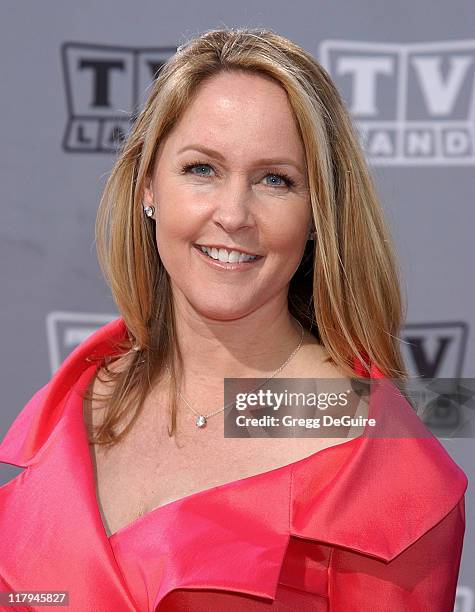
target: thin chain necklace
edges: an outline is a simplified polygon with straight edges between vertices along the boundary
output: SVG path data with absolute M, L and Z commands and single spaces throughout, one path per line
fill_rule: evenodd
M 178 393 L 184 402 L 197 417 L 195 423 L 198 428 L 204 428 L 207 424 L 208 419 L 224 411 L 228 408 L 234 405 L 235 402 L 231 402 L 218 410 L 207 415 L 204 415 L 194 409 L 179 390 Z M 304 336 L 304 331 L 303 327 L 299 321 L 295 319 L 301 329 L 301 335 L 299 343 L 297 347 L 282 365 L 269 377 L 262 383 L 251 391 L 252 392 L 264 385 L 268 381 L 276 376 L 290 361 L 295 355 L 301 347 Z M 169 370 L 168 366 L 165 367 Z

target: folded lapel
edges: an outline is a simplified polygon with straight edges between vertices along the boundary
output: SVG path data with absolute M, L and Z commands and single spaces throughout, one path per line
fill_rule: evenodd
M 337 471 L 326 468 L 326 464 L 335 459 L 331 454 L 324 452 L 315 456 L 313 461 L 299 465 L 293 473 L 291 534 L 318 541 L 330 546 L 338 546 L 388 562 L 392 560 L 444 518 L 457 504 L 465 492 L 468 482 L 466 475 L 451 458 L 442 445 L 425 426 L 400 391 L 373 366 L 371 370 L 371 379 L 378 379 L 376 386 L 372 384 L 369 400 L 369 415 L 377 421 L 374 429 L 367 428 L 364 435 L 340 446 L 339 465 Z
M 215 590 L 262 598 L 271 602 L 275 597 L 279 577 L 289 538 L 290 474 L 289 470 L 278 470 L 271 477 L 266 473 L 226 484 L 167 504 L 144 516 L 127 528 L 112 536 L 111 543 L 124 575 L 128 577 L 134 597 L 146 609 L 155 610 L 171 591 L 186 589 Z
M 37 391 L 27 403 L 12 424 L 0 445 L 0 462 L 26 467 L 34 462 L 36 455 L 48 439 L 64 413 L 64 403 L 72 388 L 86 368 L 91 367 L 91 358 L 101 355 L 114 354 L 117 350 L 117 343 L 128 337 L 123 318 L 118 318 L 103 326 L 90 336 L 70 353 L 52 377 L 50 381 Z

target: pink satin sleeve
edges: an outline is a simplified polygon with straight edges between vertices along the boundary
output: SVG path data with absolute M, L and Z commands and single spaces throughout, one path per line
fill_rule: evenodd
M 377 610 L 381 612 L 450 612 L 454 610 L 457 582 L 461 558 L 465 526 L 465 503 L 463 497 L 450 513 L 429 531 L 397 557 L 387 564 L 380 561 L 337 549 L 333 549 L 329 570 L 329 589 L 330 609 L 334 612 L 359 612 L 363 610 Z

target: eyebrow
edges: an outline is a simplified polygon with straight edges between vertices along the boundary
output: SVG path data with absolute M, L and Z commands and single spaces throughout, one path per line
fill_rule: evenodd
M 303 173 L 303 171 L 299 164 L 289 158 L 263 158 L 256 161 L 255 165 L 259 166 L 270 165 L 288 165 L 292 166 L 301 173 Z M 225 161 L 224 156 L 219 152 L 202 145 L 192 144 L 184 147 L 178 150 L 178 154 L 182 153 L 188 150 L 193 150 L 201 152 L 211 157 L 213 157 L 223 162 Z

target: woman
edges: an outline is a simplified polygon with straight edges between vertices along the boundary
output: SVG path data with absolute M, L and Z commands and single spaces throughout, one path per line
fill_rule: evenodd
M 378 423 L 374 435 L 322 437 L 236 439 L 224 436 L 223 378 L 339 378 L 348 384 L 361 377 L 384 379 L 407 377 L 396 339 L 402 325 L 402 308 L 395 259 L 375 190 L 342 99 L 323 68 L 299 46 L 269 30 L 213 30 L 189 42 L 162 68 L 107 183 L 97 217 L 97 254 L 122 317 L 98 330 L 69 356 L 49 383 L 36 393 L 10 428 L 0 448 L 0 460 L 27 469 L 2 488 L 0 571 L 3 590 L 67 590 L 71 610 L 292 610 L 445 611 L 453 608 L 463 537 L 466 476 L 419 420 L 408 403 L 389 386 L 369 399 L 368 414 Z M 390 438 L 394 425 L 402 435 Z

